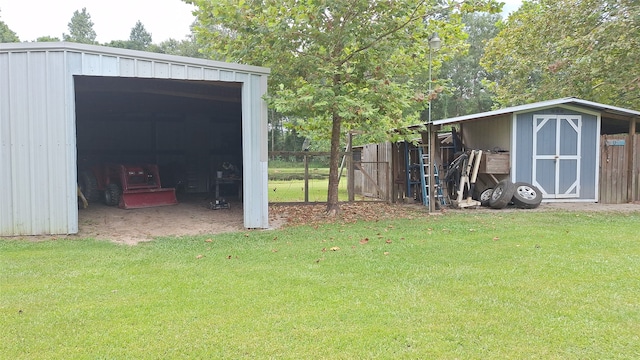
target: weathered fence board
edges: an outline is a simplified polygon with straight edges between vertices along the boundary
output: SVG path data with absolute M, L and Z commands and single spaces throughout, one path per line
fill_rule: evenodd
M 640 141 L 640 134 L 637 134 L 630 139 L 630 135 L 601 135 L 600 165 L 599 202 L 611 204 L 624 203 L 640 200 L 640 189 L 638 189 L 640 172 L 640 160 L 638 154 L 634 155 L 633 171 L 629 173 L 629 148 L 634 141 L 637 150 Z M 630 185 L 634 187 L 630 199 L 628 190 Z M 632 174 L 631 179 L 628 174 Z
M 387 143 L 366 145 L 361 148 L 361 152 L 360 161 L 356 161 L 354 177 L 355 187 L 355 192 L 360 195 L 390 201 L 391 199 L 391 182 L 392 144 L 388 142 Z

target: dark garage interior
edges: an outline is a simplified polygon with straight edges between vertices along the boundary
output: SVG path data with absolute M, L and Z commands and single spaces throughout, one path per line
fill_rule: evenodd
M 179 202 L 187 198 L 187 194 L 210 194 L 214 189 L 218 172 L 223 170 L 225 177 L 242 178 L 242 132 L 241 83 L 226 82 L 87 76 L 74 76 L 76 109 L 76 125 L 78 168 L 79 174 L 97 165 L 106 163 L 125 164 L 158 164 L 162 187 L 175 187 Z M 220 196 L 238 198 L 241 193 L 241 180 L 218 185 Z

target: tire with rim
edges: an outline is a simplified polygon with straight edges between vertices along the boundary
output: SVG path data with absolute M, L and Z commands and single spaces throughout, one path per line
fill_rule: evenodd
M 538 188 L 531 184 L 524 182 L 515 182 L 515 190 L 514 194 L 512 198 L 513 203 L 519 208 L 526 209 L 532 209 L 537 208 L 540 204 L 542 200 L 542 193 Z
M 477 200 L 481 202 L 481 206 L 485 206 L 485 207 L 489 206 L 489 202 L 494 189 L 492 188 L 487 188 L 480 192 L 477 198 Z
M 86 199 L 90 202 L 94 202 L 99 200 L 99 192 L 98 187 L 97 180 L 94 174 L 90 171 L 82 171 L 79 175 L 78 184 L 82 192 Z
M 511 200 L 516 189 L 514 184 L 510 180 L 506 179 L 500 182 L 495 186 L 493 191 L 489 200 L 489 206 L 495 209 L 501 209 L 507 206 Z
M 121 187 L 117 184 L 112 183 L 107 185 L 105 191 L 104 196 L 105 204 L 109 206 L 115 206 L 119 204 L 120 199 L 122 192 Z

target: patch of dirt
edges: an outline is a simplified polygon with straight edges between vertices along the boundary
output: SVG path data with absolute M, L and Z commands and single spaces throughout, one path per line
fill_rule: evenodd
M 181 236 L 207 234 L 213 234 L 243 230 L 243 216 L 242 203 L 230 201 L 230 209 L 211 210 L 209 206 L 210 200 L 202 196 L 193 195 L 186 198 L 182 198 L 177 205 L 173 205 L 138 209 L 125 210 L 100 204 L 92 204 L 86 209 L 79 210 L 79 232 L 76 237 L 85 238 L 89 237 L 130 244 L 151 240 L 156 237 L 169 236 Z

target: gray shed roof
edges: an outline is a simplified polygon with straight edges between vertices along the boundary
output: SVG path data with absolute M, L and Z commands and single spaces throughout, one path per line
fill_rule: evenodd
M 640 111 L 636 111 L 628 109 L 607 105 L 571 97 L 563 98 L 539 102 L 529 104 L 510 107 L 486 112 L 467 115 L 444 119 L 432 121 L 433 125 L 443 125 L 498 116 L 513 113 L 529 111 L 536 109 L 547 108 L 562 105 L 576 105 L 589 108 L 608 113 L 630 117 L 640 117 Z

